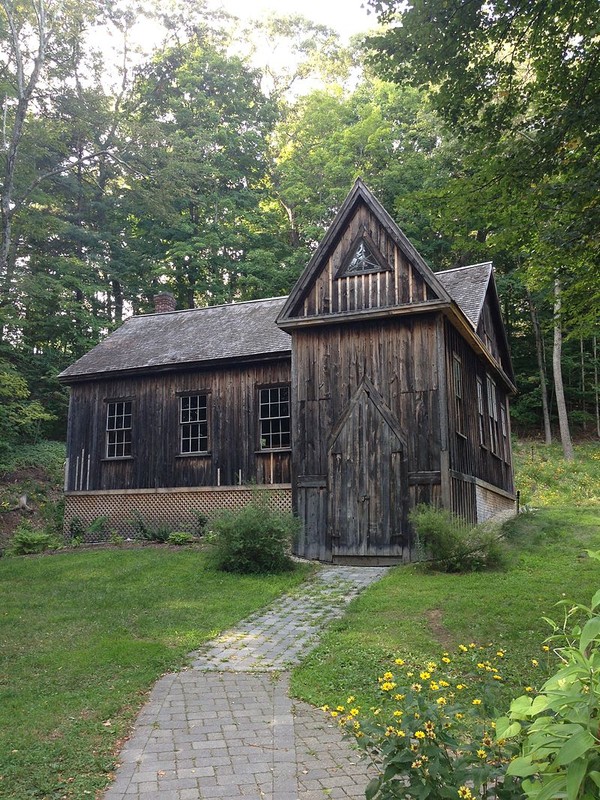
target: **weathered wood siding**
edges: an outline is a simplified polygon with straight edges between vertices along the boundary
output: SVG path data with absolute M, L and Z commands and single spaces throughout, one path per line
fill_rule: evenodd
M 504 341 L 500 334 L 502 327 L 502 322 L 497 310 L 496 303 L 492 304 L 490 299 L 491 287 L 487 293 L 481 314 L 480 320 L 477 329 L 477 333 L 487 346 L 494 357 L 502 367 L 507 374 L 511 374 L 510 358 L 505 346 Z
M 68 490 L 134 489 L 166 487 L 192 487 L 247 484 L 284 484 L 290 482 L 290 451 L 260 452 L 259 447 L 258 388 L 265 385 L 290 383 L 290 359 L 284 359 L 258 364 L 223 367 L 219 369 L 157 373 L 151 376 L 122 378 L 73 384 L 71 391 L 71 409 L 68 436 Z M 179 455 L 179 392 L 208 392 L 209 455 Z M 126 398 L 132 400 L 132 457 L 124 459 L 105 459 L 106 401 Z
M 348 226 L 331 251 L 324 264 L 321 272 L 304 299 L 303 307 L 298 316 L 313 316 L 391 307 L 437 299 L 419 272 L 404 255 L 371 211 L 364 205 L 360 205 L 349 222 Z M 338 272 L 353 243 L 363 230 L 367 232 L 388 268 L 368 273 L 337 277 Z
M 293 331 L 293 369 L 298 378 L 293 387 L 293 464 L 295 505 L 306 524 L 297 550 L 306 556 L 326 559 L 345 550 L 360 555 L 409 556 L 410 536 L 407 513 L 412 500 L 438 500 L 440 496 L 440 402 L 437 354 L 440 327 L 434 314 L 393 320 L 374 321 Z M 352 540 L 362 514 L 369 542 Z
M 475 490 L 472 479 L 478 479 L 510 493 L 514 492 L 510 440 L 508 392 L 501 381 L 484 361 L 480 359 L 454 328 L 446 322 L 445 327 L 446 355 L 446 366 L 448 377 L 448 410 L 449 426 L 448 439 L 450 459 L 449 465 L 452 482 L 452 509 L 472 521 L 476 520 L 476 507 Z M 490 412 L 487 387 L 488 374 L 495 381 L 497 429 L 497 447 L 492 448 L 490 429 Z M 462 400 L 457 403 L 456 394 L 454 365 L 455 355 L 460 359 L 462 382 Z M 482 425 L 483 437 L 480 428 L 480 414 L 477 383 L 478 378 L 481 386 L 483 409 Z M 505 419 L 504 430 L 502 419 L 503 414 Z

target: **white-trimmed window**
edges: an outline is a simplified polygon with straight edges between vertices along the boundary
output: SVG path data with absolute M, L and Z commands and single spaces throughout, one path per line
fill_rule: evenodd
M 208 421 L 208 396 L 206 392 L 196 394 L 179 396 L 180 455 L 185 455 L 209 452 Z
M 107 406 L 106 435 L 106 458 L 110 459 L 114 459 L 131 457 L 132 437 L 132 400 L 119 400 L 117 401 L 108 401 Z
M 487 379 L 487 393 L 488 407 L 490 438 L 490 448 L 494 454 L 498 454 L 499 434 L 499 426 L 496 388 L 496 384 L 488 374 Z
M 453 378 L 455 402 L 456 422 L 456 432 L 464 436 L 463 397 L 463 387 L 462 364 L 460 357 L 455 353 L 453 353 Z
M 481 378 L 477 376 L 476 380 L 477 390 L 478 418 L 478 425 L 480 445 L 485 446 L 485 421 L 484 398 L 484 393 L 483 382 Z
M 260 450 L 267 450 L 286 449 L 290 447 L 290 385 L 264 387 L 259 390 L 259 428 Z

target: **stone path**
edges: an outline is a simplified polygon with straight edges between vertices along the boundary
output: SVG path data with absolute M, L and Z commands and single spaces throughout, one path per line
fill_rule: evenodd
M 372 772 L 324 713 L 306 704 L 289 699 L 287 670 L 313 648 L 324 625 L 343 614 L 346 604 L 364 588 L 385 574 L 386 568 L 330 567 L 321 570 L 313 581 L 208 643 L 193 656 L 193 668 L 159 679 L 137 721 L 133 734 L 122 751 L 115 781 L 104 795 L 105 800 L 188 800 L 252 798 L 256 800 L 322 800 L 340 798 L 364 798 L 364 789 Z

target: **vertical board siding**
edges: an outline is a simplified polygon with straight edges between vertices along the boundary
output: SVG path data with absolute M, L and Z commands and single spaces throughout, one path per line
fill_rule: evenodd
M 489 371 L 456 330 L 446 323 L 446 365 L 448 376 L 448 404 L 450 468 L 460 473 L 478 478 L 509 492 L 514 491 L 510 445 L 510 430 L 505 442 L 500 434 L 500 445 L 496 454 L 491 451 L 489 439 L 489 413 L 486 389 L 486 377 Z M 460 358 L 462 366 L 463 395 L 462 421 L 458 423 L 452 376 L 454 353 Z M 484 445 L 480 443 L 477 391 L 477 377 L 482 380 L 484 391 Z M 508 420 L 509 415 L 508 394 L 498 379 L 496 383 L 497 397 L 497 414 L 500 419 L 500 405 L 504 404 Z
M 407 485 L 410 473 L 440 474 L 440 451 L 439 382 L 437 366 L 438 322 L 435 313 L 418 317 L 358 323 L 294 331 L 293 343 L 294 370 L 301 376 L 293 388 L 293 475 L 319 477 L 325 485 L 321 488 L 298 486 L 295 490 L 295 507 L 305 523 L 297 552 L 310 558 L 329 551 L 330 544 L 323 544 L 325 532 L 335 531 L 339 537 L 330 547 L 336 553 L 408 557 L 411 533 L 407 518 L 414 497 L 439 502 L 440 486 L 430 479 L 425 486 Z M 360 388 L 366 379 L 389 410 L 392 422 L 384 422 L 377 404 L 360 397 Z M 368 531 L 368 540 L 361 537 L 364 530 Z M 375 493 L 372 488 L 385 483 Z
M 405 304 L 422 302 L 434 298 L 421 275 L 410 263 L 372 212 L 362 205 L 357 208 L 344 233 L 339 239 L 325 261 L 321 271 L 305 297 L 300 315 L 305 317 L 391 307 Z M 362 230 L 367 231 L 390 269 L 340 277 L 336 276 L 353 243 Z
M 70 455 L 68 491 L 147 488 L 238 485 L 241 471 L 242 484 L 284 484 L 290 482 L 290 450 L 270 453 L 259 451 L 258 430 L 258 386 L 290 382 L 290 360 L 285 360 L 255 365 L 181 372 L 162 373 L 152 376 L 123 378 L 74 384 L 71 389 L 71 410 L 68 450 Z M 179 456 L 179 392 L 209 392 L 209 455 Z M 106 399 L 131 398 L 133 404 L 132 459 L 104 459 Z M 76 459 L 87 464 L 84 480 L 76 483 Z M 88 455 L 90 466 L 88 484 L 87 477 Z

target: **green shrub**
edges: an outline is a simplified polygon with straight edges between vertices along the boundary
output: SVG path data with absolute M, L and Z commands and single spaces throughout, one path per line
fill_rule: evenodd
M 197 536 L 202 536 L 206 533 L 209 520 L 208 516 L 204 513 L 200 511 L 193 511 L 195 518 L 195 532 Z
M 551 647 L 562 663 L 558 671 L 545 682 L 537 696 L 525 695 L 514 700 L 507 715 L 497 720 L 496 729 L 498 739 L 514 739 L 520 746 L 520 754 L 508 766 L 507 775 L 523 779 L 523 789 L 528 800 L 563 798 L 570 800 L 592 800 L 600 794 L 600 589 L 593 596 L 590 607 L 580 604 L 570 605 L 565 600 L 558 604 L 565 607 L 565 616 L 561 625 L 548 620 L 554 632 L 547 640 L 546 650 Z M 600 560 L 600 552 L 588 552 L 591 557 Z
M 194 541 L 194 537 L 190 533 L 186 532 L 173 532 L 168 535 L 167 542 L 169 545 L 182 546 L 192 543 Z
M 432 570 L 451 573 L 479 571 L 500 568 L 506 565 L 506 552 L 505 547 L 498 533 L 485 525 L 469 526 L 465 521 L 448 511 L 425 505 L 418 505 L 411 513 L 410 518 L 417 535 L 418 548 L 421 552 L 422 564 Z
M 166 525 L 155 527 L 150 526 L 138 511 L 134 509 L 131 521 L 135 531 L 136 538 L 146 541 L 162 543 L 166 543 L 172 530 Z
M 76 547 L 83 543 L 86 531 L 85 526 L 81 518 L 75 515 L 70 520 L 68 527 L 69 538 L 72 546 Z
M 275 573 L 291 569 L 294 565 L 289 555 L 292 539 L 299 529 L 299 520 L 290 514 L 271 511 L 260 498 L 237 512 L 225 511 L 214 520 L 212 542 L 215 546 L 214 557 L 218 568 L 224 571 L 252 574 L 261 573 Z
M 50 534 L 40 531 L 34 530 L 30 523 L 23 521 L 17 528 L 12 538 L 8 552 L 12 555 L 23 555 L 40 553 L 48 549 L 56 544 L 55 540 Z

